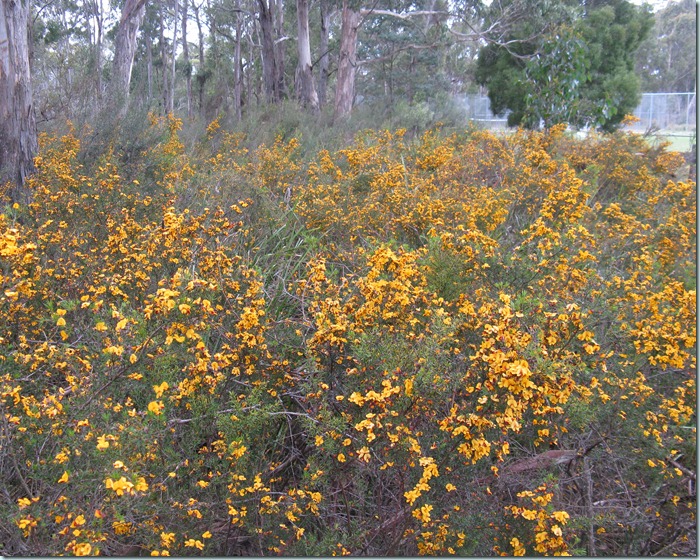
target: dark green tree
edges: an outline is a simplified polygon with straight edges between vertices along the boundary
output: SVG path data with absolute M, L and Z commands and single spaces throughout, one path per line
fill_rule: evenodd
M 542 46 L 546 44 L 544 36 L 555 40 L 557 29 L 565 25 L 572 25 L 575 20 L 576 7 L 567 2 L 539 2 L 531 0 L 511 0 L 491 5 L 491 9 L 487 11 L 481 28 L 488 30 L 492 28 L 492 23 L 500 17 L 503 11 L 517 12 L 522 15 L 506 28 L 496 29 L 497 35 L 486 30 L 484 38 L 488 43 L 478 52 L 475 77 L 478 84 L 487 87 L 492 111 L 496 114 L 505 114 L 508 110 L 508 126 L 525 125 L 529 118 L 527 114 L 533 112 L 528 107 L 527 99 L 533 99 L 534 89 L 528 82 L 528 72 L 532 75 L 535 70 L 532 61 L 544 63 Z
M 476 75 L 477 81 L 488 89 L 493 111 L 499 115 L 509 110 L 508 123 L 532 128 L 566 122 L 579 127 L 590 126 L 612 131 L 639 102 L 640 92 L 639 79 L 634 70 L 635 52 L 653 24 L 653 17 L 648 7 L 635 6 L 625 0 L 605 0 L 583 3 L 562 1 L 542 3 L 530 11 L 527 17 L 511 29 L 507 40 L 487 45 L 480 50 Z
M 587 111 L 595 118 L 597 110 L 602 110 L 601 118 L 590 123 L 598 125 L 605 130 L 610 130 L 620 123 L 625 116 L 633 111 L 640 101 L 640 82 L 634 68 L 636 52 L 653 25 L 653 14 L 648 6 L 640 7 L 633 5 L 625 0 L 612 0 L 591 11 L 580 20 L 579 27 L 585 42 L 588 46 L 588 55 L 590 59 L 590 77 L 584 88 L 581 117 L 575 124 L 584 124 Z
M 527 92 L 525 98 L 525 108 L 522 125 L 533 127 L 541 123 L 548 127 L 559 122 L 576 122 L 581 111 L 582 89 L 586 81 L 590 66 L 586 46 L 581 37 L 570 27 L 562 26 L 559 30 L 546 38 L 541 49 L 525 66 L 526 81 L 524 85 Z

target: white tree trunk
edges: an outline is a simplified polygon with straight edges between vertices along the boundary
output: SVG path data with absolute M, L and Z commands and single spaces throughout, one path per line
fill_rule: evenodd
M 238 11 L 236 15 L 236 29 L 234 57 L 234 108 L 237 121 L 241 121 L 242 117 L 242 73 L 241 69 L 242 61 L 241 45 L 242 39 L 242 13 Z M 239 9 L 239 1 L 236 6 Z
M 16 186 L 11 195 L 14 200 L 22 199 L 25 193 L 22 188 L 27 178 L 34 169 L 33 159 L 37 149 L 36 123 L 33 104 L 29 57 L 29 39 L 28 35 L 29 13 L 29 0 L 0 0 L 0 182 L 10 181 Z
M 308 0 L 297 0 L 298 43 L 298 52 L 299 60 L 297 70 L 297 82 L 296 86 L 297 94 L 302 104 L 315 112 L 319 110 L 319 100 L 315 87 L 312 72 L 309 25 L 308 14 Z
M 201 4 L 199 6 L 193 3 L 193 5 L 195 20 L 198 30 L 198 49 L 199 57 L 197 77 L 198 103 L 198 109 L 201 116 L 204 117 L 204 85 L 206 80 L 205 67 L 204 42 L 204 36 L 199 12 Z M 215 23 L 212 19 L 212 32 L 213 36 L 215 33 Z
M 113 63 L 112 92 L 115 99 L 125 111 L 129 94 L 132 70 L 137 43 L 137 34 L 144 17 L 146 0 L 126 0 L 122 12 L 115 39 L 115 53 Z
M 161 68 L 163 111 L 166 116 L 169 112 L 168 108 L 169 102 L 169 83 L 167 68 L 167 52 L 165 40 L 165 12 L 164 4 L 166 0 L 159 0 L 159 38 L 161 62 Z

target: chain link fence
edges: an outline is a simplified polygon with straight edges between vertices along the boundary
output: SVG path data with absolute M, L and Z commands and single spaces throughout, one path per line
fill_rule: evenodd
M 689 132 L 696 128 L 696 93 L 686 92 L 688 93 L 644 93 L 640 104 L 634 112 L 634 116 L 641 120 L 630 128 L 637 130 L 647 130 L 654 129 L 665 130 L 670 132 L 679 131 Z
M 467 119 L 485 128 L 492 129 L 505 129 L 507 126 L 507 114 L 499 116 L 493 114 L 491 110 L 489 98 L 486 95 L 472 94 L 457 96 L 457 103 L 464 109 Z
M 693 133 L 696 127 L 696 95 L 693 91 L 684 93 L 643 93 L 641 103 L 633 113 L 640 121 L 627 129 L 642 132 L 652 129 L 656 129 L 671 132 L 682 132 Z M 492 113 L 488 96 L 474 94 L 459 96 L 458 102 L 464 109 L 468 119 L 490 129 L 502 129 L 507 127 L 507 115 L 496 116 Z

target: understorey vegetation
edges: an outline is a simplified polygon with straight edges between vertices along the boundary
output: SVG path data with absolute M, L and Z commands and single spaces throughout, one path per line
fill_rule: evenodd
M 175 117 L 152 117 L 146 130 L 123 146 L 117 140 L 97 149 L 90 129 L 42 137 L 26 203 L 13 201 L 5 187 L 0 218 L 0 550 L 3 555 L 480 555 L 695 555 L 696 545 L 696 185 L 682 155 L 623 132 L 577 138 L 560 126 L 501 135 L 475 129 L 454 132 L 436 127 L 421 135 L 400 130 L 362 131 L 335 148 L 319 149 L 292 133 L 259 145 L 213 121 L 195 140 Z

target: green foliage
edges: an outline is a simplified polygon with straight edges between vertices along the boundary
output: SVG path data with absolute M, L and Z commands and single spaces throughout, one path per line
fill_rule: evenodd
M 582 112 L 579 107 L 579 101 L 581 97 L 581 89 L 587 80 L 587 73 L 590 63 L 584 42 L 571 28 L 561 27 L 554 36 L 544 38 L 542 49 L 533 58 L 528 61 L 525 68 L 526 84 L 529 90 L 525 98 L 526 111 L 521 124 L 529 128 L 536 128 L 542 123 L 546 128 L 562 122 L 566 123 L 576 122 Z M 600 113 L 604 113 L 604 107 Z
M 589 46 L 590 66 L 590 77 L 586 87 L 585 99 L 590 103 L 606 106 L 608 110 L 597 123 L 605 130 L 611 130 L 621 123 L 624 117 L 633 111 L 640 99 L 639 79 L 634 70 L 635 56 L 641 42 L 648 34 L 653 24 L 653 17 L 648 8 L 636 6 L 624 0 L 615 0 L 593 11 L 581 21 L 580 29 L 584 42 Z
M 507 48 L 498 42 L 487 45 L 480 52 L 476 76 L 479 83 L 488 87 L 492 109 L 498 114 L 510 109 L 509 126 L 521 124 L 529 128 L 538 128 L 542 122 L 546 126 L 564 122 L 579 127 L 598 127 L 608 131 L 614 129 L 636 106 L 639 100 L 639 80 L 634 71 L 634 55 L 653 23 L 651 13 L 624 0 L 612 0 L 595 6 L 580 13 L 565 2 L 557 2 L 554 9 L 533 11 L 507 38 L 515 45 Z M 537 27 L 552 28 L 552 33 L 535 34 Z
M 450 80 L 452 68 L 448 67 L 446 54 L 455 41 L 447 29 L 447 4 L 442 0 L 429 2 L 422 0 L 418 2 L 391 1 L 385 9 L 400 13 L 415 11 L 434 12 L 420 17 L 402 18 L 383 14 L 369 15 L 363 26 L 358 47 L 358 55 L 361 60 L 366 60 L 371 69 L 366 78 L 360 75 L 357 86 L 359 94 L 375 102 L 382 98 L 386 103 L 394 103 L 399 100 L 409 104 L 425 102 L 441 91 L 450 91 Z

